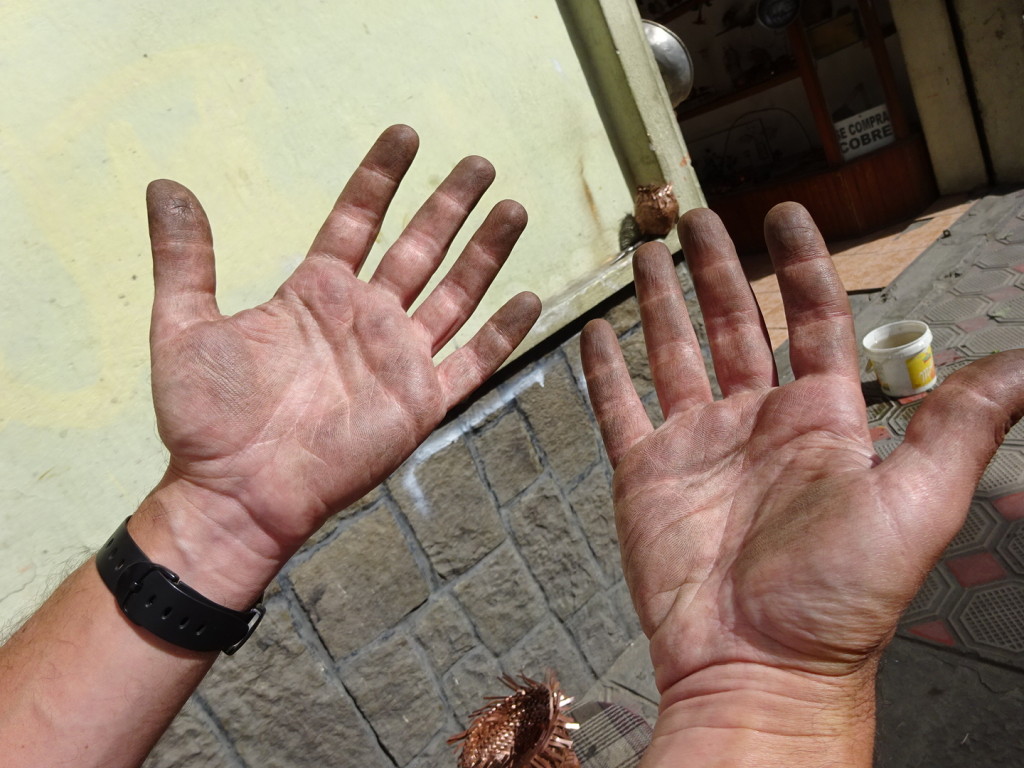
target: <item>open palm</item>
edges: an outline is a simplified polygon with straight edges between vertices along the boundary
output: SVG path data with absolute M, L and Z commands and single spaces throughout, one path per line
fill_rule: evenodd
M 525 210 L 512 200 L 496 204 L 451 270 L 413 313 L 407 312 L 441 262 L 467 216 L 494 178 L 489 162 L 473 157 L 463 160 L 422 207 L 367 282 L 357 277 L 396 189 L 415 154 L 419 140 L 411 129 L 397 125 L 381 135 L 345 188 L 302 263 L 269 302 L 227 318 L 220 314 L 215 303 L 212 239 L 206 216 L 192 193 L 174 182 L 154 182 L 148 193 L 156 288 L 151 337 L 154 397 L 160 434 L 171 454 L 168 478 L 232 500 L 287 556 L 331 514 L 370 490 L 405 459 L 454 405 L 485 380 L 525 336 L 540 310 L 533 294 L 520 294 L 498 311 L 470 342 L 436 365 L 432 358 L 467 320 L 511 250 L 526 223 Z
M 766 237 L 785 300 L 795 381 L 778 388 L 771 351 L 755 301 L 721 223 L 708 211 L 691 211 L 679 228 L 701 305 L 724 399 L 714 402 L 669 254 L 662 246 L 645 246 L 635 260 L 636 282 L 651 370 L 666 421 L 655 431 L 633 389 L 611 328 L 599 320 L 584 331 L 583 352 L 590 392 L 615 473 L 614 496 L 624 569 L 650 648 L 662 694 L 701 671 L 753 665 L 827 677 L 850 675 L 877 656 L 931 565 L 961 525 L 978 477 L 1024 402 L 1024 354 L 1014 351 L 964 369 L 927 398 L 910 424 L 904 444 L 883 463 L 874 454 L 867 427 L 854 334 L 847 299 L 816 228 L 803 208 L 790 204 L 776 207 L 766 220 Z

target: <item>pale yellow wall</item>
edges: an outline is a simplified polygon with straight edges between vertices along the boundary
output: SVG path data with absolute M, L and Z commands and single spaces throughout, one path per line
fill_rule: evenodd
M 955 4 L 981 116 L 996 183 L 1024 183 L 1024 138 L 1021 133 L 1024 121 L 1024 4 L 1020 0 L 956 0 Z
M 986 183 L 985 167 L 968 99 L 950 22 L 943 0 L 891 0 L 892 13 L 899 35 L 917 109 L 940 192 L 944 194 L 966 191 Z
M 422 199 L 463 154 L 487 155 L 498 167 L 498 179 L 485 204 L 510 196 L 525 203 L 532 217 L 511 269 L 495 284 L 490 309 L 519 290 L 532 289 L 548 302 L 547 331 L 628 281 L 627 260 L 615 263 L 620 219 L 632 208 L 632 196 L 556 4 L 546 0 L 482 3 L 455 0 L 322 3 L 311 0 L 270 3 L 110 3 L 97 0 L 18 0 L 0 5 L 0 93 L 5 94 L 0 124 L 0 322 L 3 328 L 0 376 L 0 623 L 35 604 L 63 562 L 77 562 L 128 514 L 160 475 L 164 458 L 149 408 L 147 332 L 151 284 L 142 192 L 151 178 L 166 176 L 189 185 L 206 205 L 218 243 L 219 305 L 227 313 L 267 298 L 296 264 L 347 176 L 377 133 L 391 122 L 408 122 L 420 132 L 423 149 L 379 239 L 378 255 L 396 236 Z M 680 140 L 675 166 L 686 165 Z

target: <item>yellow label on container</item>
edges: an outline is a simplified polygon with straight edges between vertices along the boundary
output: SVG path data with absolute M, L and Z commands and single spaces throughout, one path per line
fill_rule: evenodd
M 927 386 L 936 378 L 936 371 L 931 346 L 906 361 L 907 372 L 911 383 L 911 387 L 915 389 Z

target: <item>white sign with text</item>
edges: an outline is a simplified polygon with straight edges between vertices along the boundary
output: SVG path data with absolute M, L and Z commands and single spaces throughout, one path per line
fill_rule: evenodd
M 843 159 L 849 160 L 884 146 L 893 142 L 895 137 L 887 107 L 883 104 L 834 123 L 838 138 Z

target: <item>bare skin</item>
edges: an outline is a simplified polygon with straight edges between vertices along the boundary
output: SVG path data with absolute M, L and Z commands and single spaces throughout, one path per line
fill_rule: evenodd
M 634 268 L 648 355 L 665 422 L 654 430 L 633 388 L 613 331 L 604 321 L 594 321 L 583 331 L 582 352 L 589 388 L 614 473 L 614 496 L 623 566 L 635 606 L 648 638 L 662 701 L 654 739 L 642 766 L 870 766 L 872 756 L 875 668 L 899 617 L 947 543 L 962 525 L 974 488 L 989 459 L 1024 407 L 1024 351 L 1006 352 L 959 371 L 928 397 L 911 421 L 904 444 L 883 462 L 873 453 L 860 384 L 855 336 L 847 298 L 814 223 L 800 205 L 782 204 L 768 214 L 765 233 L 786 306 L 795 381 L 779 388 L 767 333 L 725 229 L 710 210 L 690 211 L 680 223 L 681 240 L 698 294 L 724 399 L 714 402 L 669 254 L 658 244 L 645 245 L 636 255 Z
M 367 281 L 357 278 L 390 202 L 418 147 L 418 137 L 409 127 L 394 126 L 383 133 L 345 187 L 305 259 L 269 302 L 226 318 L 217 310 L 211 229 L 199 201 L 185 187 L 170 181 L 153 182 L 147 192 L 155 283 L 151 336 L 153 393 L 159 432 L 171 455 L 166 475 L 132 518 L 128 528 L 143 551 L 210 598 L 238 610 L 252 605 L 284 563 L 332 514 L 363 496 L 395 469 L 439 423 L 447 411 L 490 376 L 522 340 L 539 315 L 539 300 L 528 292 L 514 297 L 466 344 L 437 364 L 432 358 L 471 315 L 527 223 L 524 209 L 510 200 L 496 204 L 447 275 L 412 314 L 407 311 L 440 264 L 458 230 L 495 177 L 492 166 L 480 157 L 465 158 L 427 201 Z M 129 766 L 139 764 L 214 661 L 215 654 L 185 652 L 155 638 L 126 621 L 90 561 L 72 576 L 0 651 L 0 749 L 6 766 Z
M 655 431 L 633 389 L 613 331 L 601 321 L 586 327 L 582 347 L 592 398 L 615 472 L 614 490 L 624 569 L 650 645 L 663 703 L 646 766 L 870 765 L 873 730 L 873 683 L 878 655 L 928 568 L 960 526 L 978 475 L 1024 404 L 1024 352 L 1004 353 L 962 370 L 928 398 L 911 423 L 904 445 L 882 463 L 873 455 L 857 378 L 856 351 L 848 303 L 813 224 L 798 205 L 772 211 L 765 229 L 787 305 L 795 382 L 779 389 L 761 317 L 720 223 L 706 210 L 684 216 L 680 232 L 699 293 L 725 399 L 714 403 L 668 253 L 657 244 L 643 247 L 635 260 L 637 286 L 654 379 L 667 421 Z M 437 365 L 432 357 L 469 316 L 526 224 L 523 209 L 511 201 L 497 204 L 450 273 L 410 317 L 408 311 L 494 173 L 480 157 L 464 160 L 425 205 L 367 282 L 356 278 L 389 203 L 417 148 L 415 133 L 398 126 L 385 132 L 346 187 L 303 263 L 268 303 L 227 318 L 215 303 L 212 239 L 206 217 L 192 193 L 174 182 L 155 182 L 148 194 L 156 287 L 151 336 L 156 421 L 172 457 L 166 475 L 132 518 L 130 529 L 143 550 L 206 595 L 233 608 L 249 607 L 292 553 L 333 513 L 368 492 L 399 464 L 457 402 L 491 374 L 525 335 L 540 310 L 535 296 L 520 294 L 489 320 L 471 342 Z M 215 660 L 213 654 L 190 653 L 166 644 L 124 620 L 91 562 L 74 574 L 0 652 L 0 745 L 6 765 L 131 766 L 139 763 Z

